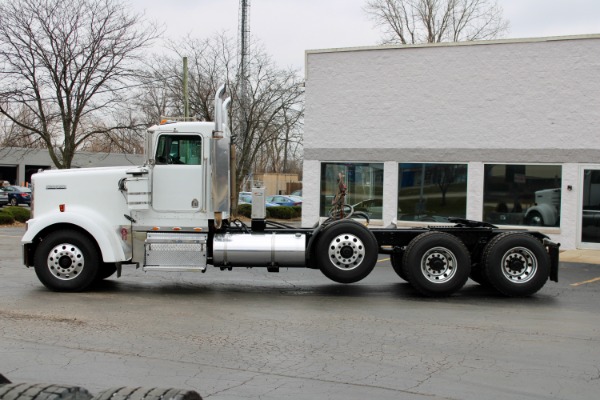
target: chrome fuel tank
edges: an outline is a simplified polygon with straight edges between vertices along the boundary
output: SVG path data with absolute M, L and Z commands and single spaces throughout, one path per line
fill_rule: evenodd
M 298 233 L 294 234 L 229 234 L 215 235 L 213 245 L 213 261 L 215 266 L 248 267 L 305 267 L 306 235 Z

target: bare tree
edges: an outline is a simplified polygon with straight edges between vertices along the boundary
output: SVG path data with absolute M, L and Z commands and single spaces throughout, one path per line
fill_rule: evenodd
M 140 74 L 140 85 L 137 89 L 137 94 L 132 102 L 148 126 L 158 123 L 163 116 L 172 115 L 176 115 L 175 110 L 177 106 L 174 94 L 177 77 L 173 71 L 173 59 L 163 55 L 149 58 L 150 64 L 146 65 L 144 73 Z
M 238 190 L 246 176 L 268 165 L 274 165 L 277 172 L 282 172 L 282 160 L 291 159 L 298 155 L 301 142 L 300 132 L 304 110 L 303 97 L 303 83 L 296 71 L 279 69 L 267 54 L 255 46 L 249 53 L 249 97 L 245 123 L 240 123 L 237 113 L 233 111 L 229 119 L 237 156 L 236 182 Z M 175 115 L 183 115 L 182 82 L 181 74 L 182 58 L 188 56 L 189 76 L 189 102 L 192 115 L 201 120 L 214 120 L 213 107 L 214 94 L 219 84 L 226 83 L 233 101 L 232 110 L 237 110 L 241 105 L 239 94 L 238 68 L 235 41 L 222 34 L 217 34 L 207 39 L 196 39 L 188 37 L 178 42 L 168 44 L 174 56 L 155 63 L 145 76 L 153 77 L 151 85 L 160 89 L 145 96 L 139 96 L 143 109 L 155 114 L 157 110 Z M 297 165 L 290 161 L 289 165 Z
M 0 135 L 0 147 L 11 147 L 34 148 L 45 148 L 44 143 L 39 136 L 34 134 L 33 132 L 15 124 L 4 116 L 1 116 Z M 18 119 L 25 121 L 32 123 L 35 117 L 27 108 L 23 107 L 18 112 Z
M 112 117 L 131 91 L 130 86 L 135 73 L 134 68 L 139 59 L 140 51 L 149 45 L 161 32 L 145 24 L 141 15 L 133 14 L 118 0 L 13 0 L 0 3 L 0 61 L 2 68 L 0 79 L 0 111 L 15 125 L 38 136 L 44 142 L 55 165 L 60 168 L 69 168 L 76 150 L 96 135 L 104 135 L 126 127 Z
M 410 44 L 485 40 L 497 38 L 508 30 L 508 22 L 503 17 L 501 8 L 496 0 L 368 0 L 365 9 L 377 26 L 382 28 L 384 32 L 383 44 Z
M 296 71 L 277 69 L 266 54 L 253 51 L 249 65 L 249 92 L 248 107 L 245 124 L 240 125 L 246 128 L 242 131 L 238 125 L 233 128 L 238 129 L 235 142 L 238 151 L 237 174 L 237 183 L 241 183 L 244 177 L 254 171 L 256 161 L 260 154 L 268 151 L 270 144 L 278 143 L 270 148 L 280 150 L 271 152 L 271 161 L 276 160 L 286 148 L 289 149 L 293 139 L 298 140 L 298 136 L 289 133 L 296 133 L 303 119 L 304 109 L 304 86 Z M 276 172 L 286 172 L 278 168 Z M 235 104 L 239 104 L 238 98 Z
M 144 140 L 148 124 L 146 123 L 144 119 L 140 119 L 140 113 L 135 109 L 125 110 L 109 120 L 116 122 L 113 127 L 109 127 L 101 120 L 95 121 L 91 128 L 96 131 L 103 133 L 92 136 L 81 146 L 81 150 L 96 152 L 138 154 L 143 154 L 144 148 Z
M 236 65 L 236 59 L 235 42 L 223 33 L 218 33 L 206 39 L 193 38 L 189 36 L 178 42 L 170 42 L 168 46 L 176 56 L 171 62 L 171 66 L 166 75 L 175 77 L 171 85 L 174 104 L 179 115 L 183 115 L 183 96 L 182 59 L 185 55 L 189 60 L 188 96 L 189 95 L 190 114 L 202 120 L 213 120 L 214 94 L 219 86 L 223 83 L 227 84 L 229 93 L 234 96 Z

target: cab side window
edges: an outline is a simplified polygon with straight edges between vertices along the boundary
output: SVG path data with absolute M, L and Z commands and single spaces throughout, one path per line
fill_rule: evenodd
M 196 135 L 191 136 L 185 135 L 161 135 L 158 142 L 156 156 L 155 155 L 156 164 L 168 164 L 201 165 L 202 157 L 202 141 L 200 136 Z

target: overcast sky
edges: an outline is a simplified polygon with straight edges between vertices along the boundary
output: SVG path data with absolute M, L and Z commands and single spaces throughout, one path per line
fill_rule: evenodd
M 382 36 L 363 11 L 365 0 L 250 0 L 250 26 L 253 39 L 259 40 L 280 67 L 304 68 L 304 50 L 377 45 Z M 518 38 L 600 33 L 600 0 L 498 0 L 504 11 L 504 17 L 509 20 L 511 27 L 507 38 Z M 148 19 L 164 23 L 167 37 L 177 39 L 189 33 L 194 37 L 205 38 L 217 32 L 225 31 L 237 38 L 239 0 L 130 0 L 135 11 L 144 11 Z

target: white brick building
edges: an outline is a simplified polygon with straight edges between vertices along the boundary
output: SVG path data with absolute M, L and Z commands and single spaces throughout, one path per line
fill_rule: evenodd
M 448 215 L 487 221 L 496 225 L 527 226 L 532 224 L 562 244 L 562 248 L 600 248 L 600 225 L 596 221 L 600 208 L 600 35 L 393 47 L 378 47 L 306 51 L 306 97 L 303 225 L 309 224 L 325 213 L 334 190 L 337 172 L 346 174 L 349 204 L 367 205 L 375 224 L 386 226 L 396 220 L 400 226 L 443 222 Z

